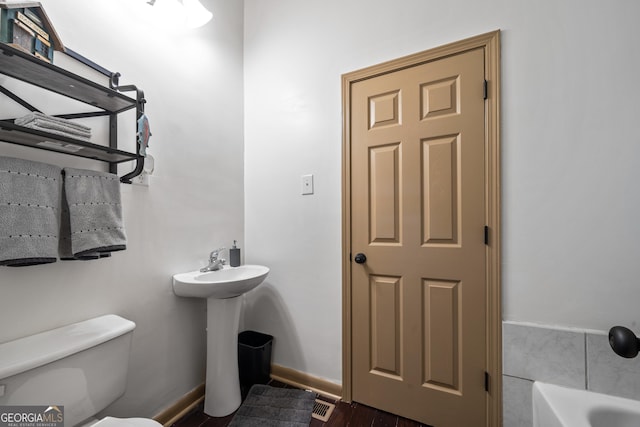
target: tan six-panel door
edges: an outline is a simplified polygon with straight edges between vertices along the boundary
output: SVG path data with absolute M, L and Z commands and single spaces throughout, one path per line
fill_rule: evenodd
M 351 95 L 351 141 L 352 255 L 362 254 L 352 268 L 352 378 L 353 400 L 438 427 L 476 427 L 485 425 L 486 313 L 484 172 L 484 55 L 481 48 L 353 83 Z

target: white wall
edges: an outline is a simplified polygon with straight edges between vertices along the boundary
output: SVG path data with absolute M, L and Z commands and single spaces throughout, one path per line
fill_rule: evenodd
M 129 248 L 107 259 L 85 262 L 66 262 L 23 268 L 0 267 L 0 342 L 107 313 L 115 313 L 136 322 L 127 392 L 107 413 L 118 416 L 151 416 L 204 381 L 205 357 L 205 301 L 174 297 L 171 285 L 171 274 L 192 270 L 205 264 L 210 250 L 218 246 L 229 246 L 234 238 L 243 244 L 243 168 L 242 1 L 204 0 L 203 4 L 214 13 L 214 20 L 201 29 L 176 33 L 165 27 L 152 27 L 148 17 L 139 13 L 145 0 L 42 0 L 42 4 L 66 45 L 108 69 L 122 73 L 121 84 L 136 84 L 145 91 L 152 134 L 149 152 L 155 157 L 156 169 L 149 188 L 121 185 Z M 75 161 L 67 156 L 43 153 L 2 143 L 0 155 L 16 155 L 66 166 L 103 167 L 95 161 Z M 74 111 L 61 111 L 60 103 L 0 76 L 0 84 L 24 89 L 34 104 L 49 114 Z M 26 113 L 5 98 L 0 101 L 0 120 Z M 124 118 L 120 126 L 123 132 L 134 127 L 133 120 Z M 132 138 L 120 140 L 123 149 L 133 150 Z M 95 138 L 106 143 L 104 133 Z
M 348 1 L 245 0 L 245 228 L 247 261 L 267 264 L 273 269 L 264 287 L 258 288 L 247 305 L 246 327 L 275 334 L 274 362 L 341 383 L 341 111 L 340 76 L 344 73 L 496 29 L 502 29 L 503 281 L 503 316 L 508 319 L 604 330 L 614 324 L 636 325 L 639 299 L 640 199 L 637 187 L 640 180 L 640 79 L 639 25 L 640 4 L 634 1 L 537 1 L 352 0 Z M 316 195 L 300 196 L 300 175 L 315 174 Z

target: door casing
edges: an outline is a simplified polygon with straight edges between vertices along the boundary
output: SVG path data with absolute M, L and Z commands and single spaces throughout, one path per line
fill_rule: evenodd
M 487 81 L 487 96 L 485 107 L 485 217 L 488 230 L 488 243 L 486 247 L 487 318 L 486 329 L 487 366 L 488 380 L 487 419 L 485 425 L 495 427 L 502 426 L 502 389 L 501 288 L 500 169 L 500 32 L 498 30 L 349 73 L 342 76 L 343 128 L 342 185 L 343 307 L 343 376 L 342 398 L 349 403 L 352 399 L 352 329 L 351 260 L 351 124 L 350 112 L 351 98 L 351 85 L 355 82 L 467 51 L 472 49 L 483 48 L 485 59 L 485 77 Z

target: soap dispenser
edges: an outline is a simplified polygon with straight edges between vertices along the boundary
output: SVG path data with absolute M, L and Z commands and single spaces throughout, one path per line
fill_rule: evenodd
M 240 266 L 241 263 L 240 258 L 241 260 L 240 248 L 237 248 L 236 244 L 236 240 L 234 240 L 232 248 L 229 249 L 230 265 L 232 267 L 236 267 Z

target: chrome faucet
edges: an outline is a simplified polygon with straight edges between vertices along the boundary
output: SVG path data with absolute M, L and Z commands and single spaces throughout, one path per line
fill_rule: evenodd
M 220 248 L 211 252 L 209 258 L 209 265 L 200 269 L 200 272 L 205 272 L 221 270 L 226 263 L 226 260 L 220 257 L 221 252 L 227 248 Z

